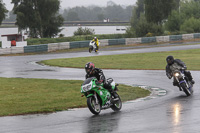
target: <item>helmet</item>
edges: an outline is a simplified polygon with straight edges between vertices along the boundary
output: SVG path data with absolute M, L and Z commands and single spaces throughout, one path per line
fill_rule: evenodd
M 85 70 L 87 74 L 91 74 L 92 72 L 95 68 L 95 67 L 94 63 L 90 62 L 88 62 L 87 64 L 86 62 L 85 69 Z
M 166 59 L 168 65 L 172 65 L 174 62 L 174 57 L 172 56 L 168 56 Z
M 97 37 L 94 37 L 95 42 L 97 39 Z

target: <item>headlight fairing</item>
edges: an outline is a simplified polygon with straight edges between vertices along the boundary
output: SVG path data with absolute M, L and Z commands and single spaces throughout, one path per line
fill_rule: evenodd
M 178 77 L 178 76 L 181 74 L 177 72 L 173 74 L 175 75 L 174 76 Z

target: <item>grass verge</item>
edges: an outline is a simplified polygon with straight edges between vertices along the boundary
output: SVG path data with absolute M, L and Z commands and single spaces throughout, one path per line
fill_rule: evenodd
M 91 62 L 95 63 L 96 67 L 104 69 L 140 69 L 147 70 L 145 69 L 158 70 L 165 69 L 166 64 L 166 60 L 165 60 L 168 55 L 172 55 L 176 58 L 178 58 L 185 62 L 189 70 L 200 70 L 200 49 L 193 49 L 191 50 L 184 50 L 165 52 L 145 53 L 130 54 L 116 55 L 101 56 L 87 57 L 72 58 L 58 59 L 48 60 L 40 62 L 41 63 L 52 66 L 67 67 L 80 68 L 84 68 L 84 66 L 87 62 Z
M 80 87 L 83 81 L 67 80 L 60 80 L 38 79 L 33 79 L 11 78 L 0 78 L 1 83 L 0 90 L 0 116 L 18 115 L 23 114 L 47 113 L 58 111 L 66 110 L 72 108 L 82 107 L 86 107 L 86 97 L 81 98 Z M 119 94 L 121 97 L 122 101 L 133 100 L 142 97 L 148 96 L 151 93 L 147 90 L 145 90 L 138 87 L 134 87 L 123 85 L 119 85 Z

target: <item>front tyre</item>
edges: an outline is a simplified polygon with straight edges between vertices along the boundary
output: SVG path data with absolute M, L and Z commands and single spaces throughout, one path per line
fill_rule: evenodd
M 89 53 L 93 52 L 92 51 L 91 47 L 90 49 L 89 47 Z
M 87 105 L 89 109 L 93 114 L 98 115 L 101 111 L 101 106 L 99 100 L 98 103 L 96 102 L 95 97 L 90 97 L 88 98 L 87 99 Z
M 191 94 L 191 93 L 188 89 L 185 82 L 181 84 L 180 85 L 187 96 L 190 96 Z
M 115 111 L 120 111 L 122 107 L 122 102 L 119 95 L 115 92 L 117 96 L 118 100 L 114 102 L 112 106 L 111 107 L 112 110 Z

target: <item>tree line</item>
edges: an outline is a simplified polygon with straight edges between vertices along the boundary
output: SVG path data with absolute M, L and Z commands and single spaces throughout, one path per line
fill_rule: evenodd
M 138 0 L 136 4 L 133 9 L 131 20 L 131 26 L 128 30 L 127 28 L 127 33 L 129 37 L 135 37 L 152 36 L 161 35 L 180 34 L 189 33 L 200 32 L 200 0 Z
M 57 36 L 58 34 L 61 30 L 60 28 L 63 24 L 64 19 L 63 19 L 62 15 L 59 14 L 60 6 L 60 0 L 30 0 L 12 0 L 11 3 L 15 5 L 14 6 L 12 11 L 11 13 L 13 19 L 16 15 L 16 24 L 18 27 L 19 31 L 24 30 L 29 31 L 29 36 L 35 38 L 41 37 L 42 38 L 49 38 Z M 2 21 L 6 17 L 7 9 L 5 8 L 5 4 L 3 4 L 2 0 L 0 0 L 0 12 L 1 10 L 0 19 L 0 25 Z M 14 14 L 15 16 L 12 15 Z
M 103 21 L 103 20 L 108 18 L 111 21 L 130 21 L 131 15 L 132 17 L 132 12 L 133 6 L 128 6 L 124 7 L 119 5 L 114 4 L 106 7 L 93 6 L 83 7 L 78 7 L 78 6 L 73 8 L 69 8 L 64 10 L 63 14 L 62 14 L 66 22 L 67 21 Z
M 98 20 L 101 21 L 105 18 L 109 18 L 111 22 L 112 21 L 126 21 L 130 20 L 131 26 L 126 30 L 127 37 L 137 37 L 150 36 L 165 35 L 176 34 L 189 33 L 200 32 L 200 0 L 137 0 L 136 6 L 131 6 L 123 7 L 115 4 L 109 5 L 106 7 L 99 7 L 95 6 L 89 7 L 77 7 L 71 8 L 64 10 L 62 14 L 59 13 L 60 7 L 60 0 L 36 0 L 32 1 L 28 0 L 11 0 L 14 5 L 13 12 L 16 16 L 16 23 L 20 29 L 25 30 L 30 30 L 30 37 L 53 37 L 57 35 L 60 31 L 64 20 L 69 21 L 94 21 Z M 8 12 L 3 3 L 2 0 L 0 0 L 0 24 L 6 16 L 5 14 Z

